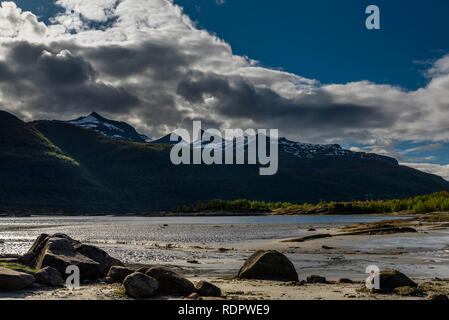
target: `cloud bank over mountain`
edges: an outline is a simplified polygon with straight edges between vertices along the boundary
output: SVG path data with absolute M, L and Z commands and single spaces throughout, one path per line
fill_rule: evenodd
M 202 119 L 210 125 L 225 128 L 279 128 L 281 134 L 293 139 L 315 143 L 358 143 L 368 145 L 392 154 L 394 148 L 383 148 L 386 141 L 420 141 L 449 142 L 448 118 L 449 108 L 449 55 L 443 56 L 432 64 L 427 73 L 429 80 L 427 85 L 415 91 L 409 91 L 387 84 L 376 84 L 367 80 L 342 84 L 321 84 L 318 79 L 308 79 L 296 74 L 265 68 L 250 58 L 234 55 L 229 44 L 204 30 L 199 29 L 183 12 L 181 8 L 168 0 L 58 0 L 54 3 L 63 9 L 45 25 L 32 12 L 24 12 L 13 2 L 2 2 L 0 9 L 0 108 L 21 115 L 25 120 L 58 118 L 69 119 L 95 110 L 112 118 L 129 122 L 140 131 L 156 138 L 178 127 L 191 126 L 191 119 Z M 438 170 L 449 176 L 449 168 L 442 166 Z

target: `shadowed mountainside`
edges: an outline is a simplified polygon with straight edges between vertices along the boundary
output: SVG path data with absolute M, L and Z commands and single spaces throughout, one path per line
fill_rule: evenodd
M 266 201 L 279 201 L 295 203 L 365 199 L 366 195 L 381 199 L 402 198 L 449 189 L 449 183 L 437 176 L 399 165 L 392 158 L 359 155 L 346 151 L 336 155 L 320 154 L 314 158 L 293 156 L 290 151 L 280 148 L 278 173 L 274 176 L 259 176 L 259 166 L 249 165 L 216 166 L 194 165 L 175 166 L 170 161 L 170 144 L 135 143 L 111 139 L 91 130 L 60 121 L 38 121 L 28 124 L 5 112 L 0 112 L 0 175 L 2 183 L 0 189 L 0 207 L 25 207 L 36 206 L 54 208 L 64 208 L 89 213 L 113 213 L 146 212 L 158 210 L 169 210 L 180 205 L 219 198 L 225 200 L 246 199 Z

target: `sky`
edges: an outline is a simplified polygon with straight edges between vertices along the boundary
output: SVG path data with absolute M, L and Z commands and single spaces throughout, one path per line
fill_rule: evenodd
M 19 0 L 0 2 L 0 108 L 13 113 L 25 120 L 46 119 L 72 119 L 94 111 L 110 118 L 129 122 L 140 132 L 156 138 L 177 128 L 190 128 L 193 119 L 201 119 L 206 126 L 217 128 L 278 128 L 281 134 L 293 140 L 312 143 L 338 143 L 353 150 L 379 153 L 394 157 L 402 163 L 449 178 L 449 43 L 447 39 L 449 2 L 445 0 L 373 0 L 369 1 L 341 0 L 337 1 L 187 0 Z M 365 7 L 375 3 L 380 9 L 380 30 L 367 30 L 365 26 Z

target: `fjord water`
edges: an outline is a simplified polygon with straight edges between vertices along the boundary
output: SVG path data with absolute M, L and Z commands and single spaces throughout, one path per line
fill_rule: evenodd
M 78 240 L 96 243 L 145 244 L 151 242 L 193 243 L 213 243 L 225 245 L 235 243 L 249 241 L 295 237 L 304 231 L 302 227 L 318 224 L 323 225 L 347 224 L 378 221 L 393 218 L 384 216 L 359 216 L 350 215 L 346 216 L 243 216 L 221 217 L 168 217 L 104 216 L 71 217 L 45 216 L 0 218 L 0 239 L 6 241 L 31 242 L 41 233 L 65 233 Z M 6 249 L 4 244 L 0 252 Z M 20 254 L 27 248 L 20 249 Z
M 78 240 L 96 245 L 104 249 L 113 256 L 127 263 L 138 264 L 166 264 L 176 266 L 191 274 L 224 275 L 235 273 L 245 259 L 257 248 L 275 246 L 279 244 L 278 240 L 312 234 L 307 230 L 312 227 L 323 231 L 333 227 L 363 222 L 397 219 L 402 218 L 389 216 L 363 215 L 347 215 L 345 216 L 255 216 L 211 217 L 161 217 L 105 216 L 69 217 L 59 216 L 11 217 L 0 218 L 0 253 L 25 253 L 39 234 L 65 233 Z M 363 278 L 365 267 L 371 263 L 386 267 L 404 268 L 410 275 L 426 277 L 436 274 L 441 277 L 449 276 L 449 246 L 449 235 L 442 232 L 438 234 L 422 235 L 418 238 L 414 235 L 400 235 L 362 238 L 355 241 L 351 239 L 329 239 L 326 244 L 339 247 L 349 251 L 362 250 L 362 254 L 344 253 L 332 254 L 328 252 L 308 253 L 292 250 L 287 254 L 299 272 L 310 273 L 319 273 L 332 278 L 344 277 Z M 406 248 L 411 250 L 405 255 L 391 254 L 391 249 Z M 201 264 L 191 265 L 187 260 L 198 260 Z M 292 248 L 304 246 L 300 244 L 292 244 Z

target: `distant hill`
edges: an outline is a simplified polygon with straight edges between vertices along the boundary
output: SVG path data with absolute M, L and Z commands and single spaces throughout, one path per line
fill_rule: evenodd
M 215 199 L 233 200 L 245 198 L 254 200 L 298 203 L 341 200 L 404 198 L 449 189 L 449 183 L 440 177 L 400 165 L 392 158 L 371 154 L 351 152 L 336 145 L 309 145 L 281 139 L 279 147 L 279 170 L 276 176 L 259 176 L 259 166 L 249 165 L 214 166 L 196 165 L 173 166 L 169 156 L 172 145 L 163 143 L 138 143 L 111 139 L 93 130 L 69 123 L 58 121 L 38 121 L 28 124 L 5 112 L 0 112 L 0 181 L 7 181 L 0 188 L 0 208 L 7 206 L 35 206 L 63 208 L 89 213 L 112 213 L 149 212 L 159 210 L 169 210 L 177 206 Z

